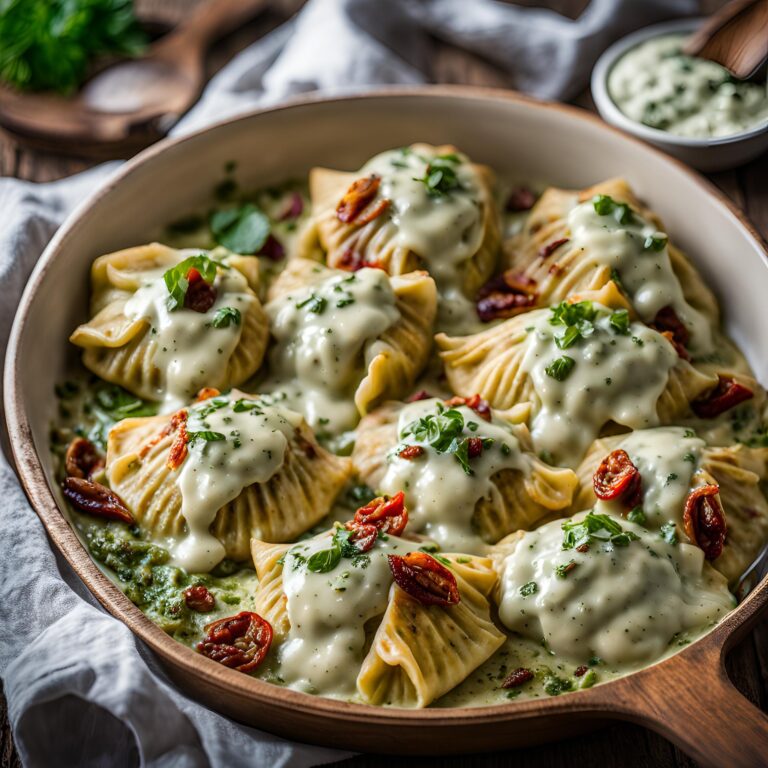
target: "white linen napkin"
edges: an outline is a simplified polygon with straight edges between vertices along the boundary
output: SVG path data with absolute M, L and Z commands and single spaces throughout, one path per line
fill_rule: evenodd
M 26 766 L 179 766 L 186 768 L 257 766 L 294 767 L 316 765 L 346 757 L 349 753 L 293 743 L 236 723 L 188 699 L 173 686 L 150 653 L 123 624 L 103 611 L 63 560 L 55 555 L 8 462 L 0 453 L 0 528 L 3 537 L 0 558 L 0 667 L 18 752 Z M 570 98 L 586 86 L 590 69 L 602 49 L 628 31 L 665 18 L 696 13 L 697 0 L 593 0 L 581 17 L 574 21 L 547 10 L 523 8 L 491 0 L 311 0 L 296 18 L 242 52 L 211 81 L 200 101 L 173 131 L 182 134 L 257 106 L 275 103 L 291 94 L 319 90 L 329 94 L 375 84 L 413 84 L 430 82 L 430 35 L 482 55 L 510 73 L 519 89 L 544 98 Z M 13 314 L 27 279 L 45 245 L 74 205 L 100 186 L 119 164 L 111 162 L 66 180 L 40 185 L 9 179 L 0 179 L 0 347 L 4 354 Z M 344 733 L 338 733 L 338 748 L 344 749 Z

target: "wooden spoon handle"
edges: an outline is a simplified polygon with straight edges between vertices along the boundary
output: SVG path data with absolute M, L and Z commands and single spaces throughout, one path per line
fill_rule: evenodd
M 642 674 L 628 678 L 622 692 L 624 701 L 618 703 L 613 712 L 625 710 L 626 719 L 642 724 L 673 742 L 695 760 L 705 766 L 737 768 L 755 768 L 766 765 L 768 757 L 768 716 L 748 701 L 733 685 L 726 674 L 721 651 L 709 645 L 698 652 L 695 646 L 665 662 L 665 674 L 658 677 Z
M 242 24 L 253 17 L 268 4 L 268 0 L 206 0 L 197 5 L 187 19 L 158 43 L 158 47 L 167 47 L 192 49 L 202 54 L 212 42 L 235 30 Z

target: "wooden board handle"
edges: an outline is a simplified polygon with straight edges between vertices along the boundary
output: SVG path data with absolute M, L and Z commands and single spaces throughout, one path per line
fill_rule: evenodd
M 613 703 L 614 713 L 623 711 L 624 718 L 648 727 L 674 743 L 686 753 L 704 766 L 736 768 L 758 768 L 768 763 L 768 716 L 746 699 L 733 685 L 727 675 L 721 648 L 705 644 L 699 650 L 695 646 L 663 663 L 664 675 L 637 674 L 626 679 L 622 692 L 622 701 Z

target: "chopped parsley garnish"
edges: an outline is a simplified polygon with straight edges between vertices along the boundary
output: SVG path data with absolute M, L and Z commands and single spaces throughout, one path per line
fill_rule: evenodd
M 551 696 L 556 696 L 564 692 L 572 690 L 573 684 L 571 680 L 561 678 L 555 675 L 549 675 L 545 676 L 543 683 L 543 688 L 546 693 Z
M 618 272 L 615 268 L 611 268 L 610 273 L 610 278 L 622 292 L 626 292 L 620 276 Z
M 465 425 L 464 418 L 461 412 L 454 408 L 447 408 L 439 402 L 437 408 L 437 413 L 428 414 L 408 424 L 400 433 L 401 440 L 411 437 L 419 443 L 425 443 L 438 453 L 448 453 L 453 454 L 467 475 L 472 475 L 473 471 L 470 465 L 470 440 L 479 439 L 464 436 L 463 432 Z M 493 444 L 492 438 L 481 438 L 484 450 Z
M 545 367 L 545 373 L 549 376 L 561 382 L 567 379 L 575 365 L 575 360 L 567 355 L 564 355 L 552 361 L 549 365 Z
M 559 565 L 554 568 L 555 575 L 559 578 L 563 579 L 567 578 L 568 573 L 577 567 L 577 563 L 573 560 L 570 560 L 568 563 Z
M 694 454 L 690 452 L 687 453 L 683 455 L 683 461 L 689 462 L 691 463 L 695 463 L 696 459 Z
M 686 429 L 684 433 L 683 437 L 688 439 L 696 437 L 696 433 L 691 429 Z
M 211 324 L 215 328 L 226 328 L 232 325 L 240 325 L 241 321 L 241 313 L 237 308 L 229 307 L 220 307 L 217 311 Z
M 221 399 L 213 398 L 215 399 L 208 400 L 195 409 L 196 413 L 200 419 L 204 419 L 211 414 L 220 409 L 226 407 L 229 403 L 229 401 L 225 399 Z
M 669 544 L 674 545 L 678 542 L 677 530 L 676 525 L 672 520 L 664 524 L 660 527 L 660 535 L 663 540 Z
M 104 384 L 95 390 L 95 400 L 97 405 L 106 412 L 108 416 L 116 421 L 131 417 L 154 416 L 158 409 L 157 404 L 149 403 L 131 394 L 121 387 L 113 384 Z
M 197 270 L 205 282 L 212 285 L 216 276 L 217 262 L 203 254 L 189 257 L 165 272 L 163 278 L 169 294 L 167 301 L 167 307 L 170 312 L 183 306 L 189 284 L 187 276 L 191 269 Z
M 622 309 L 613 312 L 610 317 L 609 322 L 612 329 L 619 334 L 625 335 L 629 333 L 629 315 L 628 310 Z
M 634 214 L 630 206 L 625 203 L 620 203 L 616 201 L 610 196 L 601 194 L 594 197 L 592 201 L 595 210 L 598 215 L 605 216 L 612 215 L 617 222 L 622 225 L 627 225 L 634 222 Z
M 461 159 L 454 153 L 437 156 L 428 161 L 424 177 L 420 178 L 414 177 L 414 181 L 422 182 L 426 187 L 428 194 L 433 197 L 439 197 L 461 188 L 461 184 L 457 175 L 455 166 L 461 163 Z
M 327 299 L 317 295 L 313 292 L 309 297 L 297 303 L 295 308 L 301 309 L 306 307 L 308 311 L 319 315 L 323 313 L 327 305 Z
M 627 519 L 631 522 L 640 525 L 644 525 L 646 521 L 646 516 L 641 506 L 637 506 L 632 509 L 627 515 Z
M 536 582 L 532 581 L 527 583 L 520 587 L 519 592 L 521 596 L 526 597 L 536 593 L 538 590 L 538 586 Z
M 207 430 L 201 431 L 193 431 L 187 432 L 188 441 L 191 444 L 198 440 L 206 442 L 216 442 L 226 440 L 225 435 L 219 432 Z
M 568 550 L 585 546 L 598 542 L 609 548 L 613 546 L 626 547 L 634 540 L 640 538 L 631 531 L 625 531 L 615 519 L 607 515 L 589 512 L 582 521 L 569 520 L 561 524 L 564 534 L 562 549 Z
M 580 339 L 585 338 L 594 333 L 595 328 L 593 322 L 598 312 L 591 301 L 584 301 L 573 303 L 564 301 L 550 309 L 552 314 L 549 320 L 550 324 L 556 326 L 565 326 L 565 330 L 560 334 L 554 336 L 556 344 L 560 349 L 567 349 Z
M 366 567 L 369 561 L 369 557 L 365 555 L 349 540 L 353 532 L 339 526 L 335 530 L 330 542 L 330 546 L 326 549 L 315 552 L 306 560 L 306 566 L 308 570 L 317 573 L 325 573 L 331 571 L 338 565 L 342 558 L 352 559 L 352 565 Z
M 259 409 L 262 404 L 260 401 L 249 400 L 241 398 L 233 403 L 232 410 L 237 413 Z
M 651 250 L 656 252 L 660 252 L 666 247 L 668 240 L 667 234 L 656 234 L 645 237 L 643 246 L 645 250 Z
M 254 205 L 249 203 L 238 208 L 215 211 L 210 218 L 210 229 L 215 242 L 233 252 L 241 254 L 254 254 L 259 252 L 266 242 L 270 232 L 270 222 L 268 216 Z

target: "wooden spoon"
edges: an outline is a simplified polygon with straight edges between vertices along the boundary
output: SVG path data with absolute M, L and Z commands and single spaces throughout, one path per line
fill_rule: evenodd
M 25 94 L 0 85 L 0 125 L 44 148 L 66 149 L 99 154 L 99 150 L 134 149 L 160 138 L 196 102 L 204 83 L 204 56 L 210 44 L 248 20 L 267 4 L 267 0 L 209 0 L 198 5 L 186 21 L 150 47 L 146 55 L 138 59 L 126 60 L 108 67 L 93 77 L 73 99 L 51 94 Z
M 720 64 L 730 71 L 737 79 L 747 79 L 755 73 L 768 56 L 768 0 L 733 0 L 708 19 L 690 38 L 683 49 L 685 54 L 711 60 Z

